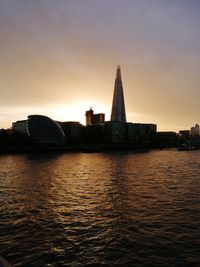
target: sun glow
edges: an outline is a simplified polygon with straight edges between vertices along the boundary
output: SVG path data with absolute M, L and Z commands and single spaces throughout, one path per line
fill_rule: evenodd
M 0 128 L 3 127 L 7 128 L 11 127 L 13 121 L 28 119 L 26 118 L 30 115 L 34 115 L 34 114 L 47 116 L 54 120 L 61 121 L 75 121 L 79 122 L 85 126 L 85 112 L 93 107 L 94 113 L 104 113 L 106 118 L 104 119 L 109 120 L 110 118 L 110 109 L 104 104 L 93 99 L 89 100 L 76 102 L 64 105 L 51 105 L 40 107 L 34 106 L 36 107 L 14 107 L 10 108 L 8 113 L 6 108 L 1 108 L 0 111 L 2 115 L 0 117 L 1 123 Z
M 103 104 L 94 100 L 89 100 L 85 101 L 82 101 L 75 103 L 63 106 L 56 106 L 52 114 L 52 118 L 56 120 L 67 121 L 77 121 L 83 124 L 85 124 L 85 112 L 91 108 L 94 110 L 94 113 L 104 113 L 106 117 L 106 120 L 109 120 L 110 113 L 110 109 Z

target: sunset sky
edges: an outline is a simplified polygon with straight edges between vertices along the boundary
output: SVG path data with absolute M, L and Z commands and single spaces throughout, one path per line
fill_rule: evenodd
M 127 121 L 134 122 L 156 123 L 159 130 L 173 130 L 188 129 L 196 123 L 200 123 L 200 0 L 194 0 L 33 0 L 0 0 L 0 128 L 10 127 L 13 121 L 24 119 L 31 114 L 40 114 L 49 116 L 54 120 L 70 121 L 74 120 L 84 123 L 85 119 L 85 111 L 91 107 L 97 112 L 106 113 L 106 120 L 110 120 L 111 107 L 116 67 L 120 63 L 122 74 L 125 98 Z

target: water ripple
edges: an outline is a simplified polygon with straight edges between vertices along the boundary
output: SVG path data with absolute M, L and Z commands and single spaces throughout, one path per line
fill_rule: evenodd
M 118 152 L 113 153 L 87 154 L 77 153 L 57 155 L 24 155 L 0 156 L 0 247 L 1 255 L 17 267 L 34 266 L 164 266 L 200 266 L 200 152 L 154 151 L 140 154 Z

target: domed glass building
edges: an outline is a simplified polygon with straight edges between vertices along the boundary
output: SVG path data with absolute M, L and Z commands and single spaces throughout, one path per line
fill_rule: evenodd
M 63 144 L 65 140 L 65 135 L 60 125 L 49 117 L 41 115 L 30 115 L 29 117 L 28 115 L 27 126 L 27 132 L 30 137 L 38 144 L 42 144 L 59 145 Z

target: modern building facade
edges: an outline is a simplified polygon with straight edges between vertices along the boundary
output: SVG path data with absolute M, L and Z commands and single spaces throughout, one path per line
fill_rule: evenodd
M 27 122 L 28 126 L 28 135 L 32 137 L 35 141 L 36 143 L 41 144 L 49 144 L 60 145 L 64 143 L 65 139 L 65 135 L 60 125 L 56 122 L 50 118 L 42 115 L 30 115 Z
M 53 145 L 60 145 L 64 143 L 65 139 L 65 135 L 60 125 L 49 117 L 41 115 L 30 115 L 27 120 L 18 121 L 13 123 L 12 126 L 12 130 L 25 135 L 29 136 L 34 143 L 37 144 L 46 145 L 44 144 Z
M 156 134 L 157 130 L 157 126 L 156 124 L 138 123 L 127 123 L 127 142 L 132 143 L 130 142 L 141 143 L 148 143 L 152 141 L 152 138 L 154 138 Z
M 125 106 L 123 88 L 122 82 L 121 71 L 120 66 L 118 65 L 116 73 L 115 83 L 114 88 L 113 100 L 112 104 L 111 121 L 114 122 L 119 122 L 126 123 L 126 117 Z
M 118 121 L 107 121 L 105 125 L 105 129 L 104 133 L 105 143 L 111 144 L 124 143 L 126 142 L 126 123 L 125 123 Z

